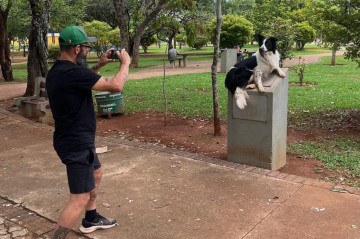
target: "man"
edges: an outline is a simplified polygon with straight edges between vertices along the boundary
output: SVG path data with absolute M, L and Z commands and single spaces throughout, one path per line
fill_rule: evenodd
M 181 54 L 171 45 L 169 46 L 168 57 L 170 64 L 172 67 L 173 68 L 175 67 L 175 63 L 177 54 Z
M 81 214 L 85 209 L 85 217 L 79 230 L 84 233 L 89 233 L 99 229 L 106 229 L 116 225 L 116 220 L 101 216 L 96 210 L 96 192 L 101 180 L 103 172 L 95 150 L 95 140 L 96 122 L 92 98 L 92 90 L 115 92 L 121 92 L 128 77 L 130 58 L 125 49 L 115 52 L 121 64 L 115 76 L 108 78 L 102 77 L 96 73 L 101 67 L 114 60 L 110 59 L 111 51 L 109 50 L 104 54 L 96 65 L 90 69 L 84 66 L 86 62 L 86 55 L 90 48 L 89 43 L 95 42 L 96 38 L 88 37 L 83 28 L 78 26 L 68 26 L 60 34 L 59 40 L 61 53 L 60 57 L 49 71 L 46 82 L 46 86 L 51 108 L 55 122 L 55 130 L 53 138 L 54 148 L 61 160 L 66 166 L 70 197 L 59 217 L 58 225 L 52 239 L 63 239 L 75 225 Z

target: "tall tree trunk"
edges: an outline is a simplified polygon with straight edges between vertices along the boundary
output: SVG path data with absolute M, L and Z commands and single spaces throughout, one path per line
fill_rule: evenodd
M 129 53 L 130 49 L 130 41 L 129 22 L 129 14 L 128 10 L 125 5 L 124 0 L 113 0 L 114 7 L 115 11 L 115 16 L 118 27 L 119 25 L 120 33 L 120 47 L 125 48 Z
M 134 38 L 134 40 L 132 50 L 132 55 L 133 55 L 130 67 L 133 68 L 134 68 L 138 67 L 139 59 L 139 50 L 140 42 L 141 38 L 140 31 L 138 31 Z M 143 33 L 143 30 L 142 31 Z
M 48 54 L 48 47 L 47 34 L 49 27 L 49 20 L 50 0 L 30 0 L 30 4 L 32 12 L 32 19 L 29 40 L 28 58 L 27 71 L 28 71 L 27 88 L 24 96 L 29 96 L 34 95 L 35 87 L 35 77 L 46 77 L 48 72 L 48 66 L 47 62 Z
M 7 25 L 7 21 L 10 9 L 12 6 L 12 1 L 9 0 L 7 4 L 5 9 L 0 8 L 0 71 L 1 69 L 0 79 L 2 79 L 6 81 L 14 81 L 12 70 L 10 52 L 10 43 L 8 35 Z
M 332 48 L 332 53 L 331 62 L 331 66 L 335 66 L 336 64 L 336 52 L 338 48 L 338 45 L 336 44 L 334 44 Z
M 216 32 L 216 36 L 214 46 L 214 50 L 213 63 L 211 69 L 212 80 L 213 96 L 214 119 L 214 136 L 220 136 L 221 134 L 220 116 L 219 105 L 219 96 L 218 92 L 217 75 L 218 58 L 220 49 L 219 44 L 220 46 L 220 36 L 222 21 L 221 4 L 221 0 L 217 0 L 216 3 L 216 13 L 217 19 Z
M 118 25 L 120 29 L 120 34 L 121 46 L 126 48 L 132 58 L 131 67 L 137 67 L 139 60 L 139 51 L 140 41 L 146 27 L 152 23 L 163 8 L 166 0 L 159 0 L 150 12 L 147 13 L 145 17 L 140 24 L 136 27 L 135 32 L 134 38 L 130 40 L 129 23 L 130 19 L 129 18 L 129 13 L 126 5 L 124 0 L 113 0 L 115 10 L 116 14 L 116 20 Z

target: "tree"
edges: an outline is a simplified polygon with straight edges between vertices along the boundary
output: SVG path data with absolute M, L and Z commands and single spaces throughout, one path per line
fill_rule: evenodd
M 176 19 L 175 12 L 173 11 L 168 14 L 161 14 L 161 16 L 156 20 L 152 26 L 148 27 L 144 33 L 142 41 L 149 41 L 145 38 L 150 38 L 154 35 L 156 34 L 157 38 L 163 41 L 167 42 L 168 46 L 173 45 L 176 49 L 176 35 L 180 33 L 181 23 Z
M 116 45 L 117 47 L 119 42 L 117 39 L 120 33 L 118 28 L 114 31 L 106 22 L 102 22 L 95 20 L 91 22 L 86 22 L 82 25 L 89 36 L 93 36 L 97 38 L 97 40 L 94 44 L 95 49 L 98 55 L 98 57 L 100 57 L 102 53 L 106 51 L 111 45 Z
M 50 32 L 59 32 L 67 26 L 72 25 L 79 25 L 83 22 L 84 12 L 84 0 L 51 0 L 50 17 Z
M 253 10 L 251 19 L 253 19 L 252 23 L 254 24 L 255 35 L 256 34 L 266 35 L 265 32 L 266 32 L 273 26 L 271 26 L 273 22 L 274 22 L 276 18 L 287 19 L 288 13 L 290 12 L 288 3 L 280 0 L 255 0 L 255 4 L 253 6 Z
M 30 6 L 28 1 L 16 1 L 12 8 L 11 8 L 8 20 L 8 27 L 9 39 L 14 42 L 16 40 L 20 43 L 19 46 L 18 50 L 20 51 L 21 44 L 23 47 L 23 55 L 25 58 L 25 48 L 28 36 L 30 32 L 31 20 L 31 13 Z
M 346 45 L 352 41 L 352 35 L 351 31 L 352 27 L 345 27 L 346 23 L 355 25 L 359 26 L 358 20 L 352 19 L 354 21 L 349 21 L 348 19 L 344 19 L 349 17 L 345 9 L 346 5 L 344 1 L 336 0 L 325 0 L 316 2 L 315 8 L 317 16 L 320 18 L 319 30 L 318 30 L 321 35 L 324 45 L 330 47 L 332 51 L 331 65 L 334 66 L 336 63 L 336 52 L 342 45 Z M 358 32 L 358 30 L 355 31 Z
M 304 47 L 306 43 L 312 42 L 315 38 L 316 34 L 315 29 L 310 26 L 308 22 L 304 21 L 306 22 L 296 23 L 294 25 L 294 37 L 296 44 L 297 51 L 298 50 L 304 50 Z
M 114 5 L 112 0 L 86 0 L 84 21 L 90 22 L 94 20 L 99 20 L 97 21 L 105 22 L 113 28 L 113 29 L 117 27 L 117 22 L 116 22 Z
M 30 5 L 32 13 L 32 17 L 30 33 L 29 38 L 29 51 L 27 69 L 28 72 L 27 87 L 25 94 L 25 96 L 29 96 L 34 95 L 35 87 L 35 77 L 46 77 L 48 72 L 48 68 L 47 59 L 48 55 L 47 46 L 47 35 L 49 23 L 50 0 L 30 0 Z
M 115 14 L 118 26 L 120 30 L 120 39 L 121 47 L 127 49 L 129 53 L 132 58 L 131 67 L 137 67 L 139 59 L 139 51 L 140 41 L 143 34 L 147 26 L 153 23 L 156 18 L 164 7 L 166 0 L 152 1 L 133 1 L 133 4 L 129 4 L 126 0 L 113 0 L 115 10 Z M 130 21 L 134 24 L 133 28 L 131 30 Z
M 220 40 L 220 47 L 225 48 L 232 48 L 236 45 L 239 45 L 241 47 L 248 43 L 251 39 L 254 33 L 253 28 L 253 24 L 248 21 L 245 18 L 233 15 L 224 15 L 222 21 L 222 26 Z M 212 42 L 214 42 L 215 32 L 215 21 L 213 21 L 211 25 L 212 38 Z
M 12 81 L 14 80 L 12 72 L 11 60 L 10 55 L 10 45 L 7 26 L 7 22 L 9 14 L 9 12 L 12 6 L 13 2 L 13 1 L 9 0 L 7 1 L 1 1 L 0 4 L 0 68 L 1 70 L 0 79 L 4 79 L 6 81 Z
M 242 16 L 246 17 L 250 15 L 253 9 L 253 6 L 255 2 L 255 0 L 230 0 L 228 1 L 224 1 L 222 5 L 222 10 L 223 8 L 222 14 L 226 15 L 230 14 Z
M 265 33 L 265 35 L 274 36 L 277 40 L 277 47 L 280 54 L 280 64 L 282 67 L 282 62 L 286 59 L 291 59 L 293 56 L 292 50 L 292 46 L 294 42 L 294 35 L 293 24 L 291 20 L 285 20 L 280 18 L 276 18 L 270 27 Z
M 152 25 L 157 18 L 160 17 L 162 12 L 172 10 L 178 8 L 191 8 L 195 2 L 192 0 L 164 0 L 142 1 L 132 1 L 131 4 L 127 1 L 123 0 L 113 0 L 117 24 L 120 29 L 120 37 L 121 47 L 127 48 L 132 59 L 131 67 L 137 67 L 139 59 L 139 50 L 140 42 L 147 28 Z
M 343 35 L 343 37 L 348 37 L 348 41 L 345 43 L 347 52 L 345 54 L 345 58 L 352 60 L 357 62 L 360 68 L 360 30 L 359 32 L 360 26 L 360 0 L 349 0 L 343 1 L 337 0 L 332 2 L 337 6 L 336 16 L 331 19 L 337 24 L 343 28 L 347 35 Z
M 204 45 L 205 46 L 208 41 L 208 34 L 206 30 L 204 25 L 200 23 L 193 21 L 191 21 L 185 26 L 185 30 L 187 38 L 186 39 L 186 43 L 190 46 L 197 49 L 201 49 Z
M 221 134 L 220 115 L 219 106 L 217 78 L 217 72 L 218 58 L 220 50 L 220 36 L 222 24 L 221 2 L 221 0 L 217 0 L 216 3 L 216 16 L 217 20 L 216 21 L 216 25 L 214 45 L 214 50 L 213 63 L 211 69 L 212 80 L 213 96 L 214 119 L 214 135 L 216 136 L 220 136 Z

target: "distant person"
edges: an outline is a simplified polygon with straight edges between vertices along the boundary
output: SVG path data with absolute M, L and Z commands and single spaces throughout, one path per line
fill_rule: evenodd
M 237 51 L 237 62 L 244 60 L 244 55 L 239 45 L 235 46 L 235 48 Z
M 99 229 L 107 229 L 117 224 L 115 219 L 107 218 L 98 213 L 96 201 L 97 191 L 103 175 L 103 170 L 95 149 L 95 139 L 96 123 L 92 95 L 92 90 L 100 91 L 121 92 L 127 80 L 130 62 L 130 57 L 124 49 L 115 53 L 120 66 L 115 76 L 111 77 L 104 77 L 98 74 L 99 69 L 115 59 L 111 59 L 111 49 L 109 49 L 91 69 L 86 67 L 86 58 L 90 48 L 89 43 L 95 42 L 96 38 L 88 37 L 83 28 L 78 26 L 69 26 L 62 31 L 59 38 L 60 50 L 60 57 L 51 68 L 46 79 L 46 87 L 55 123 L 55 129 L 53 137 L 53 146 L 62 162 L 66 167 L 70 197 L 60 215 L 54 234 L 52 239 L 64 239 L 76 224 L 85 209 L 85 216 L 82 220 L 80 231 L 84 233 L 89 233 Z
M 175 67 L 175 63 L 177 58 L 177 55 L 180 54 L 171 44 L 169 47 L 168 56 L 168 57 L 170 64 L 172 67 L 173 68 Z

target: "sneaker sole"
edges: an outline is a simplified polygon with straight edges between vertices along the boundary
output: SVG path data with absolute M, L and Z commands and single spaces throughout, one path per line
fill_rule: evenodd
M 116 223 L 112 225 L 104 225 L 98 226 L 94 226 L 87 228 L 86 228 L 82 226 L 79 229 L 81 232 L 85 234 L 93 232 L 99 229 L 108 229 L 113 227 L 117 225 L 117 223 Z

